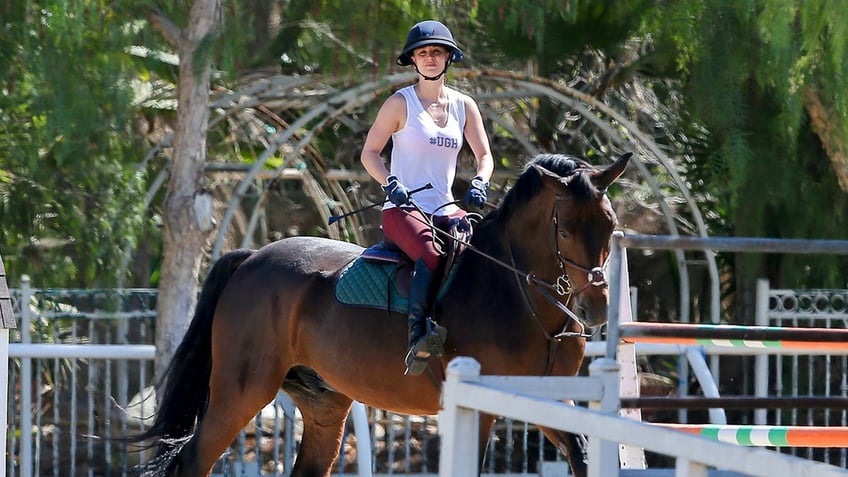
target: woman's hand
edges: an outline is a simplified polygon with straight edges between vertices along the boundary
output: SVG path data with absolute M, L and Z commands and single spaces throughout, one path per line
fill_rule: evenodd
M 381 187 L 387 192 L 388 199 L 395 205 L 399 207 L 410 204 L 410 197 L 409 190 L 404 185 L 400 183 L 396 176 L 391 175 L 387 177 L 387 184 Z
M 490 184 L 484 180 L 481 176 L 476 176 L 471 181 L 471 185 L 467 192 L 464 200 L 466 204 L 477 207 L 481 207 L 487 202 L 487 190 Z

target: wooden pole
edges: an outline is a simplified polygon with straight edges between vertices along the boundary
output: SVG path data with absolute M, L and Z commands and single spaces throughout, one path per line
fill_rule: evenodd
M 630 397 L 621 399 L 621 408 L 626 409 L 630 408 L 639 409 L 707 409 L 715 408 L 730 409 L 848 409 L 848 397 L 838 396 L 765 396 L 761 397 L 749 396 L 733 396 L 711 397 L 691 396 L 689 397 Z

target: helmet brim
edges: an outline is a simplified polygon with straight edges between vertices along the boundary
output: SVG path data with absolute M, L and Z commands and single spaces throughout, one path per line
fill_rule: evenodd
M 408 66 L 412 65 L 411 54 L 414 50 L 425 46 L 434 45 L 444 46 L 453 52 L 449 61 L 452 63 L 460 62 L 463 57 L 463 53 L 454 43 L 447 39 L 431 38 L 427 38 L 418 41 L 406 46 L 403 53 L 397 57 L 396 63 L 401 66 Z

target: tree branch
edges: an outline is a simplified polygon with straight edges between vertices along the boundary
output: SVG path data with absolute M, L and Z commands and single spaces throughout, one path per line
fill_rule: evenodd
M 840 187 L 843 191 L 848 192 L 848 145 L 844 136 L 835 124 L 830 111 L 822 102 L 818 93 L 811 87 L 804 89 L 803 98 L 804 106 L 808 113 L 813 131 L 820 139 L 824 149 L 832 164 L 833 169 L 837 177 Z
M 159 31 L 165 39 L 174 49 L 178 50 L 185 37 L 182 31 L 167 15 L 159 6 L 154 6 L 148 9 L 148 19 L 157 31 Z

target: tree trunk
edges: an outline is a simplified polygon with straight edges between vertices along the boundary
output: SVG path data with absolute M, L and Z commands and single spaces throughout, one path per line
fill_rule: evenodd
M 812 88 L 807 88 L 804 92 L 803 101 L 811 122 L 812 129 L 819 137 L 826 153 L 829 158 L 841 189 L 848 193 L 848 147 L 842 126 L 836 118 L 836 115 L 823 104 L 817 92 Z
M 203 169 L 206 159 L 207 128 L 209 117 L 208 99 L 210 86 L 212 42 L 220 12 L 220 0 L 195 0 L 192 6 L 188 26 L 182 33 L 170 27 L 166 19 L 159 17 L 157 26 L 179 52 L 178 106 L 172 163 L 164 206 L 163 262 L 161 268 L 157 309 L 155 374 L 158 380 L 162 377 L 188 326 L 196 304 L 197 284 L 204 242 L 208 231 L 202 230 L 195 212 L 195 200 L 203 188 Z

